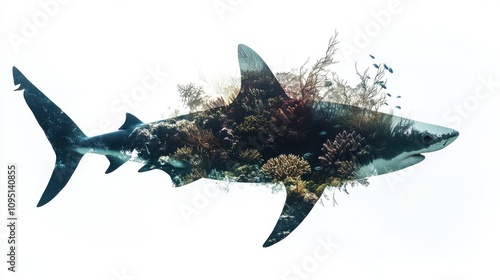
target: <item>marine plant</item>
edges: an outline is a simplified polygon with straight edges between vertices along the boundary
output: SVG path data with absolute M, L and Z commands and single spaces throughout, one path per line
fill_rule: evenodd
M 240 154 L 240 158 L 243 162 L 252 163 L 259 163 L 262 159 L 262 155 L 260 151 L 256 149 L 244 149 Z
M 354 174 L 357 169 L 357 165 L 367 162 L 369 156 L 370 146 L 365 144 L 365 139 L 354 131 L 350 133 L 344 132 L 337 134 L 333 142 L 329 139 L 323 144 L 323 148 L 321 150 L 324 154 L 318 157 L 326 170 L 332 175 L 350 179 Z
M 283 154 L 274 158 L 270 158 L 267 162 L 262 165 L 261 171 L 266 175 L 270 177 L 275 181 L 282 181 L 290 177 L 299 177 L 303 175 L 312 172 L 309 163 L 305 160 L 295 155 L 291 154 L 287 155 Z
M 172 156 L 177 159 L 180 160 L 189 160 L 192 158 L 193 154 L 193 148 L 188 146 L 182 146 L 184 147 L 177 148 L 175 152 L 174 152 Z
M 249 115 L 244 117 L 244 121 L 236 127 L 240 132 L 245 133 L 255 133 L 260 131 L 264 131 L 268 123 L 268 121 L 264 116 L 258 115 Z
M 184 105 L 192 111 L 198 110 L 204 103 L 206 99 L 206 95 L 204 90 L 202 86 L 197 86 L 193 83 L 190 83 L 182 85 L 177 85 L 177 90 L 179 94 Z
M 317 194 L 313 192 L 310 191 L 307 185 L 307 182 L 302 180 L 300 177 L 287 177 L 283 182 L 283 184 L 287 190 L 288 193 L 301 197 L 305 200 L 311 203 L 315 203 L 318 199 L 319 198 Z
M 204 150 L 209 154 L 213 155 L 216 150 L 220 147 L 219 139 L 213 134 L 211 130 L 207 129 L 201 129 L 198 125 L 191 123 L 187 123 L 189 124 L 183 126 L 182 130 L 185 136 L 185 140 L 186 144 L 192 147 L 196 147 L 200 148 Z

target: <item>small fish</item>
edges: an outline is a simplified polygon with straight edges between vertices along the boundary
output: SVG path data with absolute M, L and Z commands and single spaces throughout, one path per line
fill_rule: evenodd
M 384 102 L 384 105 L 388 105 L 388 103 L 386 102 Z
M 317 167 L 313 168 L 317 171 L 319 171 L 323 170 L 323 167 L 319 166 L 315 166 Z
M 401 109 L 401 106 L 397 105 L 399 106 L 395 106 L 395 108 L 400 109 Z
M 373 64 L 374 67 L 378 69 L 379 67 L 379 65 L 375 64 Z
M 391 97 L 393 96 L 389 93 L 387 93 L 387 96 Z
M 395 98 L 401 98 L 401 96 L 399 95 Z
M 386 70 L 389 70 L 389 67 L 384 63 L 383 65 Z
M 388 88 L 384 85 L 386 84 L 381 84 L 381 86 L 383 89 L 387 89 Z
M 306 152 L 303 156 L 303 158 L 307 158 L 305 159 L 312 157 L 313 154 L 309 152 L 307 154 Z
M 374 56 L 370 54 L 369 56 L 373 59 L 375 59 L 375 57 Z
M 393 73 L 393 69 L 389 67 L 388 70 L 391 74 Z
M 322 131 L 318 134 L 322 136 L 323 136 L 327 134 L 327 132 L 326 131 Z
M 332 86 L 332 82 L 328 80 L 326 80 L 324 84 L 325 87 L 329 87 Z

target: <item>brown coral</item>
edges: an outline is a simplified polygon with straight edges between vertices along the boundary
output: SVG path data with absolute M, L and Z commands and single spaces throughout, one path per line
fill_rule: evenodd
M 185 146 L 180 148 L 179 148 L 174 152 L 173 157 L 180 160 L 190 160 L 193 154 L 193 150 L 191 147 Z
M 262 154 L 256 149 L 244 149 L 240 154 L 240 159 L 245 162 L 250 163 L 257 163 L 261 161 L 262 159 Z
M 199 148 L 204 150 L 210 154 L 213 155 L 220 146 L 219 140 L 217 138 L 212 132 L 211 130 L 201 128 L 195 124 L 188 124 L 183 127 L 182 130 L 185 134 L 186 137 L 185 142 L 190 146 Z
M 223 97 L 219 96 L 217 98 L 209 100 L 204 104 L 204 108 L 207 109 L 213 109 L 221 107 L 226 106 L 229 104 Z
M 287 155 L 280 155 L 277 157 L 269 159 L 262 167 L 261 169 L 264 174 L 271 177 L 276 181 L 282 181 L 290 177 L 299 177 L 304 174 L 309 173 L 311 170 L 310 166 L 307 161 L 293 154 Z
M 341 133 L 337 134 L 334 141 L 327 140 L 323 145 L 322 151 L 324 152 L 324 156 L 319 156 L 318 158 L 330 173 L 337 174 L 343 177 L 352 177 L 357 169 L 358 165 L 366 161 L 369 157 L 370 146 L 365 145 L 365 139 L 354 131 L 348 134 L 345 130 Z
M 338 172 L 341 177 L 350 178 L 355 178 L 359 167 L 359 165 L 356 160 L 348 160 L 344 161 L 341 161 L 337 170 Z
M 237 128 L 240 132 L 247 133 L 255 133 L 260 131 L 264 131 L 264 130 L 267 126 L 267 120 L 263 116 L 257 115 L 248 115 L 250 116 L 245 116 L 244 119 L 243 123 L 239 124 Z

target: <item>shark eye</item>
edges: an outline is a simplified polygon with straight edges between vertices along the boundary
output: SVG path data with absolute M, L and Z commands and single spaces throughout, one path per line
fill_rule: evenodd
M 425 135 L 424 135 L 422 139 L 424 143 L 429 144 L 433 139 L 433 137 L 431 135 L 427 134 Z

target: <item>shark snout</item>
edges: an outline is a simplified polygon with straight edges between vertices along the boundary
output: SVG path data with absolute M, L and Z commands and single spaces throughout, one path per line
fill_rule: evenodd
M 450 144 L 455 141 L 458 137 L 459 136 L 459 132 L 455 130 L 451 130 L 451 132 L 447 134 L 443 138 L 444 141 L 442 145 L 444 147 Z

